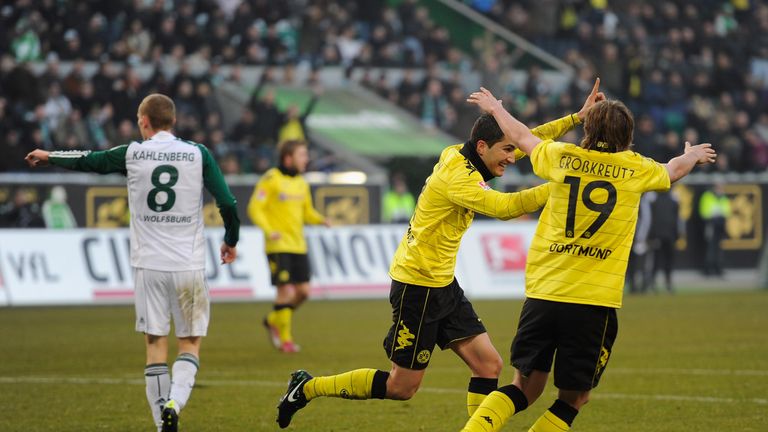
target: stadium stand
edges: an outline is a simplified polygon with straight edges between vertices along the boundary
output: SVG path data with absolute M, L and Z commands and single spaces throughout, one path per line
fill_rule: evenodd
M 467 73 L 479 74 L 480 82 L 502 94 L 506 104 L 532 125 L 568 111 L 584 91 L 583 83 L 598 73 L 610 94 L 626 101 L 638 118 L 636 150 L 662 161 L 685 140 L 722 142 L 722 156 L 715 171 L 761 171 L 768 167 L 768 114 L 764 114 L 768 84 L 768 50 L 763 40 L 768 32 L 768 6 L 763 2 L 681 1 L 617 2 L 567 0 L 463 2 L 565 61 L 577 71 L 562 92 L 543 80 L 540 65 L 520 65 L 521 53 L 500 43 L 474 41 L 476 51 L 463 54 L 451 41 L 451 29 L 433 22 L 429 5 L 412 0 L 359 2 L 342 0 L 303 2 L 231 1 L 80 2 L 73 8 L 57 2 L 21 0 L 0 9 L 0 49 L 4 53 L 0 67 L 0 143 L 10 156 L 0 163 L 0 171 L 25 170 L 19 157 L 30 147 L 100 149 L 136 136 L 132 109 L 143 94 L 153 90 L 167 93 L 179 102 L 179 132 L 215 147 L 216 157 L 234 172 L 262 172 L 273 158 L 274 138 L 286 113 L 267 108 L 258 99 L 251 106 L 255 133 L 243 134 L 252 114 L 246 113 L 236 121 L 229 118 L 212 94 L 226 80 L 237 80 L 236 72 L 224 77 L 220 65 L 269 66 L 285 69 L 289 82 L 297 65 L 308 64 L 314 69 L 340 66 L 354 80 L 415 115 L 424 124 L 463 139 L 476 114 L 465 102 Z M 135 71 L 139 64 L 155 64 L 155 72 L 143 80 Z M 525 67 L 525 81 L 510 79 L 509 72 Z M 45 62 L 43 73 L 33 73 L 28 62 Z M 59 72 L 60 62 L 72 62 L 73 66 L 65 76 Z M 99 64 L 95 74 L 84 73 L 88 64 Z M 168 76 L 167 65 L 175 65 L 176 74 Z M 387 70 L 406 70 L 392 78 Z M 202 76 L 189 70 L 205 70 Z
M 668 160 L 670 152 L 677 153 L 683 140 L 718 143 L 721 150 L 716 171 L 764 171 L 768 165 L 768 116 L 765 112 L 768 83 L 768 51 L 765 44 L 768 33 L 768 5 L 762 1 L 682 1 L 660 0 L 641 2 L 617 2 L 578 0 L 537 0 L 533 1 L 507 1 L 471 2 L 474 8 L 566 61 L 585 78 L 598 74 L 606 91 L 628 103 L 640 123 L 635 137 L 636 151 L 659 160 Z M 534 113 L 528 118 L 535 123 L 552 116 L 544 103 L 536 108 L 527 106 L 542 98 L 558 98 L 534 81 L 526 85 L 521 111 Z M 584 92 L 572 86 L 571 99 Z

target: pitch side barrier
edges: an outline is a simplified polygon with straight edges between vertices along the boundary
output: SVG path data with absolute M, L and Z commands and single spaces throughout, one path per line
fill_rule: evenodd
M 133 285 L 129 254 L 129 232 L 126 228 L 108 229 L 89 228 L 64 230 L 24 229 L 0 229 L 0 306 L 31 305 L 110 304 L 130 303 L 133 298 Z M 312 270 L 312 297 L 327 299 L 370 298 L 387 298 L 390 282 L 387 272 L 397 246 L 406 229 L 406 225 L 355 225 L 330 228 L 308 227 L 306 231 Z M 535 229 L 535 221 L 508 222 L 490 221 L 477 221 L 464 237 L 457 262 L 457 276 L 468 295 L 475 298 L 522 298 L 526 253 Z M 270 284 L 261 231 L 254 227 L 242 227 L 237 262 L 226 266 L 219 265 L 218 252 L 224 230 L 216 228 L 206 230 L 206 272 L 213 301 L 265 301 L 274 299 L 275 290 Z

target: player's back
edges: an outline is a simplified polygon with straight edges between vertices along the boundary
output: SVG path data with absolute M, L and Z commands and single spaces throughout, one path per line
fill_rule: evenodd
M 163 130 L 144 142 L 134 142 L 129 145 L 125 157 L 131 217 L 131 260 L 134 267 L 166 271 L 200 270 L 204 268 L 204 248 L 203 221 L 201 216 L 203 183 L 203 155 L 197 144 L 182 140 Z
M 621 306 L 625 272 L 636 224 L 640 197 L 646 191 L 668 189 L 671 183 L 665 167 L 632 151 L 613 153 L 585 150 L 573 144 L 543 141 L 534 151 L 531 157 L 537 174 L 550 181 L 550 198 L 543 211 L 529 253 L 526 271 L 526 292 L 529 297 L 560 301 L 616 307 Z

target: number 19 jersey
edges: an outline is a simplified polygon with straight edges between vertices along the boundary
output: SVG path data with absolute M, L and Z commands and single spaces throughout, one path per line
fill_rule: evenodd
M 529 251 L 526 268 L 526 297 L 571 303 L 598 305 L 617 308 L 621 307 L 625 273 L 635 230 L 641 193 L 653 190 L 669 190 L 670 179 L 665 166 L 631 151 L 609 153 L 587 150 L 573 144 L 544 140 L 537 145 L 530 156 L 534 171 L 539 177 L 550 181 L 550 197 L 542 213 Z

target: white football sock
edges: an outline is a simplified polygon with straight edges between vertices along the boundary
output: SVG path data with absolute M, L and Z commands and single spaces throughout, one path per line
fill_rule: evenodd
M 146 395 L 152 414 L 155 423 L 158 428 L 161 426 L 161 411 L 168 398 L 171 385 L 171 379 L 168 371 L 168 367 L 166 363 L 149 364 L 145 368 Z
M 182 353 L 177 358 L 172 367 L 172 379 L 169 400 L 174 400 L 177 404 L 176 408 L 179 413 L 186 404 L 189 398 L 195 382 L 195 378 L 199 365 L 199 361 L 197 357 L 189 353 Z

